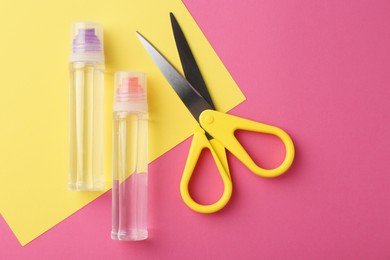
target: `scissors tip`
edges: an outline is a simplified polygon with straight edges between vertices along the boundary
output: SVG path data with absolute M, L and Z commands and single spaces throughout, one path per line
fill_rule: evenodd
M 170 13 L 170 17 L 171 23 L 173 23 L 177 24 L 177 20 L 175 16 L 171 11 Z
M 136 34 L 140 41 L 143 42 L 146 40 L 144 36 L 138 31 L 136 31 Z

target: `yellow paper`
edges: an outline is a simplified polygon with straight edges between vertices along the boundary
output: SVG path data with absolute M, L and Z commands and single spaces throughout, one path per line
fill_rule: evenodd
M 135 70 L 146 71 L 148 78 L 148 97 L 150 113 L 149 157 L 152 161 L 191 135 L 194 129 L 195 121 L 163 77 L 136 37 L 135 31 L 139 31 L 149 39 L 177 68 L 181 69 L 170 25 L 169 12 L 173 12 L 181 25 L 197 60 L 217 108 L 222 111 L 227 111 L 243 101 L 244 97 L 181 1 L 177 0 L 156 1 L 152 0 L 114 0 L 110 1 L 96 0 L 73 0 L 61 1 L 41 0 L 7 1 L 1 4 L 0 13 L 1 42 L 0 40 L 0 211 L 23 246 L 102 194 L 102 192 L 79 193 L 67 191 L 68 157 L 68 64 L 71 22 L 82 20 L 96 21 L 103 24 L 106 62 L 105 90 L 105 174 L 108 190 L 111 186 L 111 141 L 113 81 L 113 72 L 121 70 Z M 157 174 L 169 174 L 163 172 Z

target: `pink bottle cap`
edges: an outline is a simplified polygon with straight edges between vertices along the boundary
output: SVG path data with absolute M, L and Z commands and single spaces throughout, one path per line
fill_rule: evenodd
M 114 105 L 114 111 L 147 111 L 146 79 L 145 73 L 141 72 L 129 71 L 123 71 L 115 73 L 115 82 Z

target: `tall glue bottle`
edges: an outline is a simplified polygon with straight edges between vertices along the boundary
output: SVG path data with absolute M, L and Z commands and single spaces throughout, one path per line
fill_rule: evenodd
M 69 170 L 68 189 L 78 191 L 92 191 L 104 189 L 104 171 L 103 167 L 104 153 L 103 119 L 104 115 L 104 71 L 103 32 L 102 26 L 98 23 L 90 22 L 77 22 L 72 24 L 71 29 L 71 46 L 69 70 L 70 71 L 69 122 Z
M 113 177 L 112 200 L 112 227 L 111 238 L 114 240 L 143 240 L 148 237 L 147 222 L 148 172 L 148 111 L 146 89 L 146 77 L 143 72 L 125 71 L 115 73 L 115 82 L 113 132 Z

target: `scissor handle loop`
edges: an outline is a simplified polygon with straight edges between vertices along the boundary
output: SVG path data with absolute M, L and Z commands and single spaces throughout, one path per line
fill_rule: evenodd
M 206 136 L 204 130 L 198 126 L 194 134 L 185 167 L 180 184 L 180 191 L 182 198 L 188 207 L 200 213 L 213 213 L 223 208 L 228 202 L 232 194 L 232 184 L 227 163 L 226 152 L 224 146 L 214 139 L 209 141 Z M 193 174 L 196 165 L 203 149 L 209 149 L 213 157 L 223 182 L 224 188 L 222 196 L 214 203 L 210 205 L 203 205 L 196 202 L 191 196 L 189 192 L 189 183 Z
M 246 119 L 223 113 L 213 110 L 204 110 L 200 116 L 200 123 L 203 129 L 220 142 L 228 150 L 233 154 L 254 173 L 263 177 L 275 177 L 285 173 L 291 165 L 293 161 L 295 153 L 294 145 L 289 135 L 281 129 L 276 127 L 264 124 Z M 235 130 L 244 130 L 268 134 L 274 135 L 281 139 L 284 144 L 286 152 L 284 160 L 278 167 L 271 169 L 266 169 L 262 168 L 256 164 L 239 142 L 234 135 Z

